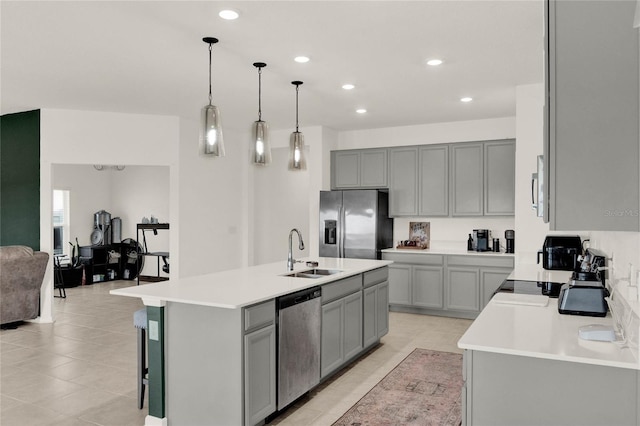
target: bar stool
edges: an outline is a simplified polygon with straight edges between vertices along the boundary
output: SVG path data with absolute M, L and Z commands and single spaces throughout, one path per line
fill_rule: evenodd
M 134 326 L 137 330 L 137 373 L 138 395 L 138 405 L 139 409 L 143 409 L 145 388 L 148 383 L 148 371 L 146 351 L 147 329 L 147 313 L 146 308 L 142 308 L 134 313 Z

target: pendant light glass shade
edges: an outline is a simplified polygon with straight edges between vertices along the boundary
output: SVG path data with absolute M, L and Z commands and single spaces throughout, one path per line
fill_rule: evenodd
M 206 37 L 202 40 L 209 45 L 209 103 L 202 108 L 201 117 L 201 128 L 200 135 L 202 150 L 205 155 L 216 156 L 223 157 L 225 153 L 222 129 L 220 117 L 220 113 L 217 106 L 212 105 L 212 86 L 211 79 L 212 57 L 212 48 L 213 44 L 217 43 L 218 39 L 211 37 Z
M 266 165 L 271 163 L 271 152 L 269 140 L 269 127 L 267 122 L 260 120 L 253 122 L 253 137 L 254 145 L 252 159 L 253 157 L 253 163 L 257 165 Z
M 290 140 L 290 147 L 289 166 L 289 170 L 306 170 L 306 160 L 304 150 L 304 136 L 300 131 L 296 131 L 291 133 Z
M 290 141 L 289 170 L 306 170 L 306 160 L 304 150 L 304 135 L 299 131 L 298 120 L 298 100 L 299 86 L 304 83 L 301 81 L 293 81 L 292 84 L 296 86 L 296 130 L 290 135 Z
M 262 68 L 266 67 L 266 63 L 261 62 L 257 62 L 253 64 L 258 70 L 259 89 L 258 96 L 258 120 L 253 123 L 253 138 L 252 161 L 254 164 L 263 166 L 271 163 L 271 150 L 269 140 L 269 124 L 261 119 L 261 78 Z
M 202 127 L 201 131 L 204 154 L 221 157 L 225 155 L 222 130 L 220 120 L 220 114 L 217 106 L 212 105 L 208 105 L 202 108 L 202 115 L 201 119 Z

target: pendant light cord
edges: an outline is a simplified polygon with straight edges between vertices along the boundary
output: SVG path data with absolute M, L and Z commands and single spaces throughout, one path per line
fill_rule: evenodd
M 209 43 L 209 105 L 212 105 L 212 43 Z
M 258 107 L 258 121 L 262 121 L 261 118 L 261 79 L 262 67 L 258 67 L 259 84 L 259 88 Z
M 298 100 L 299 86 L 300 85 L 296 84 L 296 132 L 298 132 Z

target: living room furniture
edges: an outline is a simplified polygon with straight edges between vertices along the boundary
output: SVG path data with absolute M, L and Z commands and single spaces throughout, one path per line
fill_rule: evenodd
M 79 255 L 80 263 L 85 266 L 86 283 L 89 284 L 123 278 L 124 272 L 124 264 L 126 253 L 123 254 L 123 245 L 119 243 L 118 244 L 86 246 L 80 246 L 79 251 Z
M 169 255 L 169 251 L 163 251 L 149 252 L 148 250 L 145 231 L 149 230 L 153 231 L 153 235 L 157 235 L 158 230 L 169 230 L 170 228 L 169 223 L 139 223 L 137 226 L 137 236 L 136 234 L 137 241 L 140 241 L 140 234 L 142 233 L 143 252 L 139 253 L 138 260 L 140 263 L 145 256 L 155 256 L 157 259 L 157 275 L 141 275 L 142 269 L 143 268 L 139 267 L 138 282 L 143 281 L 156 282 L 170 279 L 167 277 L 160 276 L 161 267 L 160 262 L 161 258 L 164 263 L 162 270 L 168 274 L 169 268 L 169 262 L 168 264 Z
M 49 253 L 36 251 L 26 246 L 5 246 L 0 248 L 0 295 L 0 323 L 4 324 L 36 318 L 39 314 L 39 302 L 40 292 L 49 259 Z
M 54 295 L 54 297 L 66 298 L 66 292 L 64 278 L 62 271 L 62 267 L 61 260 L 62 259 L 67 257 L 67 255 L 54 255 L 54 290 L 58 289 L 59 293 L 59 297 Z

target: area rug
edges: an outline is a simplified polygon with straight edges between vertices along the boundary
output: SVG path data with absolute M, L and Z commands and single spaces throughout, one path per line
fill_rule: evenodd
M 428 350 L 418 348 L 411 353 L 370 391 L 341 417 L 333 426 L 339 426 L 434 425 L 461 425 L 462 355 L 458 354 Z

